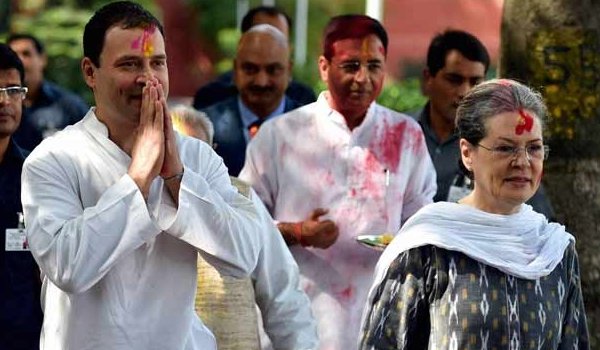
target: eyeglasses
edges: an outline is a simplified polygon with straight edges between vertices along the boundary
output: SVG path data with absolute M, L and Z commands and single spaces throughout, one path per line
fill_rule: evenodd
M 346 73 L 350 74 L 354 74 L 360 71 L 362 65 L 364 65 L 369 73 L 377 73 L 381 72 L 383 68 L 383 64 L 377 61 L 375 62 L 370 62 L 363 64 L 359 61 L 346 61 L 336 66 L 341 69 Z
M 29 90 L 25 87 L 21 87 L 16 86 L 12 87 L 0 88 L 0 98 L 3 96 L 10 100 L 16 101 L 17 100 L 21 100 L 25 99 L 27 91 Z
M 528 161 L 535 160 L 546 160 L 548 157 L 550 151 L 549 146 L 545 145 L 535 144 L 528 145 L 524 147 L 517 147 L 510 145 L 502 145 L 496 146 L 489 148 L 481 144 L 476 145 L 491 152 L 499 159 L 516 159 L 523 150 Z

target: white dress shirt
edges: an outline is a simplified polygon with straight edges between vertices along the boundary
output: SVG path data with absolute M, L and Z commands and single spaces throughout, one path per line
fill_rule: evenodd
M 420 126 L 411 118 L 373 103 L 369 109 L 362 124 L 351 131 L 340 113 L 330 108 L 325 91 L 317 101 L 264 123 L 248 146 L 245 166 L 240 174 L 241 179 L 250 183 L 259 195 L 275 219 L 282 222 L 295 222 L 307 219 L 312 210 L 320 207 L 330 209 L 325 218 L 330 218 L 339 226 L 340 234 L 336 243 L 326 249 L 290 247 L 300 268 L 301 284 L 310 299 L 317 322 L 321 349 L 355 349 L 361 315 L 379 252 L 358 245 L 355 240 L 356 235 L 395 233 L 403 222 L 425 204 L 431 203 L 436 190 L 435 173 Z

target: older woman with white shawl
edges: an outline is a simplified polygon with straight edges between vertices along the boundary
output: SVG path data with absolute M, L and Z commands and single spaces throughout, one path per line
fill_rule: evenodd
M 543 143 L 543 120 L 547 112 L 541 96 L 524 85 L 511 80 L 502 79 L 488 81 L 477 86 L 461 101 L 457 111 L 456 127 L 460 138 L 461 165 L 473 181 L 473 191 L 457 203 L 441 202 L 424 207 L 408 220 L 380 258 L 363 316 L 359 349 L 589 349 L 588 334 L 579 276 L 579 267 L 574 238 L 559 223 L 551 223 L 524 202 L 532 196 L 539 186 L 548 149 Z

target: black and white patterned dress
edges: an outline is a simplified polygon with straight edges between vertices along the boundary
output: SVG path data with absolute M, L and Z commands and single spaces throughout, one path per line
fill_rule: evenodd
M 361 334 L 360 349 L 475 349 L 479 350 L 574 349 L 589 349 L 588 332 L 579 277 L 579 264 L 573 242 L 566 249 L 562 260 L 548 276 L 533 280 L 521 279 L 479 262 L 462 253 L 426 245 L 403 252 L 392 262 L 384 279 L 375 292 L 373 303 L 367 306 L 369 311 Z

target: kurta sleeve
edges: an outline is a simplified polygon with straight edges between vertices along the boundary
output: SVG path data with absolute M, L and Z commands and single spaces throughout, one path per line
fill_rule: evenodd
M 570 279 L 567 297 L 567 306 L 565 314 L 563 317 L 562 332 L 561 340 L 558 349 L 590 349 L 589 339 L 589 335 L 581 288 L 578 256 L 573 242 L 567 248 L 567 253 L 569 268 L 569 275 Z
M 239 277 L 247 277 L 255 269 L 261 246 L 259 237 L 261 228 L 261 224 L 253 203 L 234 188 L 222 160 L 211 150 L 202 152 L 200 161 L 190 161 L 186 163 L 179 193 L 179 205 L 176 209 L 170 197 L 163 194 L 158 219 L 160 228 L 166 232 L 198 249 L 203 258 L 223 274 Z
M 277 178 L 277 166 L 274 165 L 278 158 L 278 138 L 272 122 L 266 122 L 259 130 L 259 131 L 249 144 L 246 150 L 246 158 L 244 166 L 239 174 L 239 178 L 244 181 L 249 183 L 257 193 L 268 210 L 272 215 L 274 214 L 275 200 L 277 196 L 278 187 Z
M 80 191 L 93 191 L 93 189 L 78 188 L 75 170 L 71 167 L 70 159 L 61 159 L 59 155 L 38 152 L 29 157 L 24 165 L 22 176 L 22 198 L 29 245 L 32 253 L 44 274 L 58 287 L 68 293 L 78 293 L 86 291 L 102 278 L 121 257 L 128 254 L 160 233 L 160 229 L 151 218 L 145 202 L 134 181 L 127 175 L 122 176 L 118 181 L 107 188 L 94 206 L 83 208 Z
M 255 290 L 256 302 L 261 311 L 265 330 L 269 337 L 275 349 L 318 349 L 317 325 L 311 310 L 310 301 L 299 285 L 299 268 L 276 227 L 273 223 L 272 219 L 256 194 L 252 193 L 251 195 L 264 225 L 263 234 L 264 239 L 263 246 L 256 269 L 252 275 Z
M 413 161 L 404 197 L 402 215 L 402 223 L 424 206 L 433 202 L 433 198 L 437 191 L 436 176 L 436 172 L 430 157 L 421 128 L 415 121 L 409 126 L 418 129 L 410 134 L 414 137 L 411 141 L 413 144 L 411 148 L 414 152 L 412 155 Z
M 372 304 L 367 306 L 364 325 L 359 340 L 359 349 L 428 349 L 430 327 L 429 300 L 435 282 L 435 271 L 431 267 L 432 254 L 426 247 L 412 249 L 401 253 L 391 264 L 384 279 L 375 291 Z

